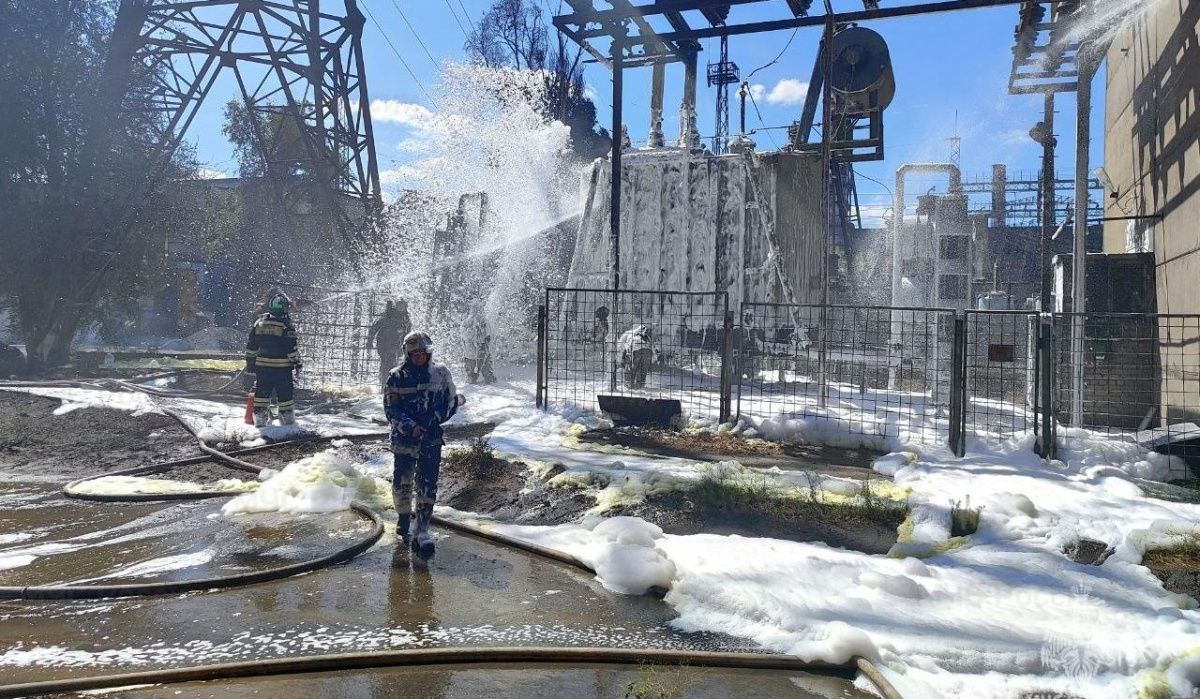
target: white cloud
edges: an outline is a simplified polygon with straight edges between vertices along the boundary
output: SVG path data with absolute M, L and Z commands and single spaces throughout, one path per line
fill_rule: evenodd
M 424 173 L 417 168 L 407 165 L 399 165 L 397 167 L 386 169 L 380 171 L 380 179 L 382 184 L 399 184 L 421 179 Z
M 751 97 L 756 101 L 762 100 L 766 93 L 766 87 L 761 84 L 752 84 L 749 89 Z
M 226 179 L 230 176 L 225 172 L 204 167 L 200 167 L 196 173 L 196 178 L 206 180 Z
M 422 105 L 391 100 L 378 99 L 371 102 L 371 114 L 374 121 L 384 123 L 393 123 L 418 128 L 427 128 L 432 125 L 434 115 L 431 111 Z
M 767 103 L 778 105 L 795 105 L 802 104 L 806 97 L 808 89 L 808 83 L 796 79 L 787 78 L 779 80 L 766 96 Z

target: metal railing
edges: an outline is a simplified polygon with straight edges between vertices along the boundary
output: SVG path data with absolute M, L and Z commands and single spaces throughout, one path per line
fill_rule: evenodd
M 1054 313 L 1055 389 L 1054 417 L 1058 423 L 1115 436 L 1126 436 L 1145 448 L 1181 436 L 1197 437 L 1194 426 L 1200 423 L 1200 316 L 1171 314 Z M 1083 384 L 1077 388 L 1070 371 L 1082 362 Z M 1083 332 L 1082 345 L 1070 341 L 1072 331 Z M 1080 355 L 1072 351 L 1072 344 L 1082 347 Z
M 539 313 L 539 371 L 538 402 L 542 405 L 596 411 L 598 395 L 611 395 L 680 400 L 682 411 L 690 418 L 728 420 L 730 407 L 727 370 L 729 328 L 732 324 L 725 293 L 550 288 L 546 291 L 544 308 Z
M 387 296 L 370 291 L 350 291 L 298 285 L 279 285 L 298 305 L 291 315 L 299 336 L 298 349 L 305 366 L 299 381 L 301 386 L 317 389 L 361 389 L 380 386 L 380 359 L 368 341 L 371 326 L 382 314 Z
M 539 316 L 538 404 L 597 410 L 597 395 L 609 394 L 678 399 L 689 418 L 746 419 L 772 434 L 829 441 L 831 434 L 926 443 L 947 442 L 955 454 L 964 455 L 969 440 L 999 441 L 1034 432 L 1039 454 L 1049 456 L 1081 427 L 1090 435 L 1132 443 L 1144 453 L 1183 437 L 1200 438 L 1200 328 L 1200 315 L 1085 314 L 856 306 L 829 306 L 746 302 L 732 315 L 722 294 L 586 289 L 549 289 Z M 653 359 L 642 376 L 621 336 L 628 330 L 645 325 L 653 342 Z M 1070 337 L 1074 327 L 1085 332 L 1083 356 L 1072 356 Z M 1083 362 L 1083 387 L 1078 397 L 1072 383 L 1072 366 Z
M 950 415 L 950 379 L 954 311 L 936 309 L 743 303 L 740 324 L 734 331 L 734 380 L 737 392 L 737 414 L 757 421 L 806 420 L 815 429 L 868 436 L 895 437 L 915 441 L 935 441 L 944 434 Z

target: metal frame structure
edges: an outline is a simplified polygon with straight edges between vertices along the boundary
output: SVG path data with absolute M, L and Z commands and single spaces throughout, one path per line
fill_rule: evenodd
M 618 40 L 625 49 L 641 49 L 625 58 L 636 63 L 660 60 L 681 60 L 700 39 L 784 30 L 803 27 L 822 27 L 827 21 L 827 15 L 808 16 L 807 11 L 811 3 L 798 0 L 659 0 L 636 6 L 627 0 L 616 0 L 609 9 L 595 9 L 595 0 L 567 0 L 573 10 L 572 14 L 556 16 L 553 21 L 556 27 L 594 56 L 608 64 L 611 53 L 607 57 L 591 40 L 602 37 Z M 878 9 L 877 3 L 866 0 L 862 11 L 836 13 L 832 19 L 838 24 L 943 12 L 1020 4 L 1021 0 L 947 0 Z M 728 24 L 726 13 L 732 5 L 785 5 L 791 17 L 775 20 Z M 683 13 L 692 11 L 701 13 L 709 23 L 707 27 L 691 27 Z M 653 28 L 663 20 L 671 31 L 659 32 Z
M 320 0 L 123 0 L 122 12 L 132 12 L 134 24 L 141 25 L 133 41 L 133 69 L 152 77 L 149 90 L 125 93 L 121 110 L 156 114 L 161 127 L 158 144 L 166 160 L 174 153 L 222 74 L 232 74 L 245 107 L 251 112 L 256 147 L 280 198 L 286 198 L 285 187 L 312 184 L 342 236 L 362 242 L 362 226 L 348 218 L 346 200 L 362 204 L 364 218 L 376 211 L 381 201 L 380 178 L 374 142 L 361 40 L 364 19 L 355 0 L 343 0 L 341 13 L 324 10 Z M 261 126 L 273 118 L 280 125 L 269 133 Z
M 835 26 L 849 23 L 952 11 L 1016 5 L 1023 0 L 946 0 L 883 8 L 873 0 L 863 0 L 864 10 L 835 13 L 830 2 L 825 0 L 825 14 L 808 16 L 811 0 L 656 0 L 638 6 L 629 0 L 606 0 L 611 7 L 597 8 L 597 0 L 567 0 L 573 12 L 553 17 L 553 24 L 561 32 L 613 71 L 612 116 L 612 162 L 610 183 L 611 231 L 613 253 L 612 292 L 620 288 L 620 226 L 623 77 L 623 68 L 679 62 L 685 64 L 684 109 L 694 120 L 696 58 L 701 39 L 810 27 L 824 27 L 826 51 L 830 50 Z M 778 20 L 747 22 L 730 21 L 731 8 L 743 5 L 783 7 L 789 16 Z M 823 170 L 828 174 L 830 129 L 822 128 Z M 686 16 L 698 13 L 704 18 L 707 27 L 693 27 Z M 828 221 L 829 196 L 823 195 L 822 216 Z M 825 111 L 829 112 L 829 83 L 826 79 Z M 598 44 L 597 39 L 607 39 L 607 44 Z

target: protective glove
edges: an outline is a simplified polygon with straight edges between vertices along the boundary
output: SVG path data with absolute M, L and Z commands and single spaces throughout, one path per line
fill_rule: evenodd
M 248 392 L 253 390 L 256 382 L 256 375 L 253 373 L 243 372 L 242 377 L 242 385 L 244 390 Z
M 303 369 L 303 365 L 301 364 L 296 364 L 293 368 L 295 375 L 299 376 L 302 373 Z
M 467 400 L 466 396 L 462 394 L 457 394 L 455 399 L 457 406 L 461 406 L 466 404 Z

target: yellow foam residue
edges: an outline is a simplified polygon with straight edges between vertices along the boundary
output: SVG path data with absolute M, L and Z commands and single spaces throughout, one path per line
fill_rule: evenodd
M 94 495 L 132 495 L 151 494 L 156 495 L 201 492 L 243 493 L 254 491 L 260 486 L 259 482 L 236 479 L 223 479 L 211 484 L 204 484 L 193 482 L 169 479 L 160 479 L 131 476 L 102 476 L 76 485 L 73 489 L 74 493 Z

